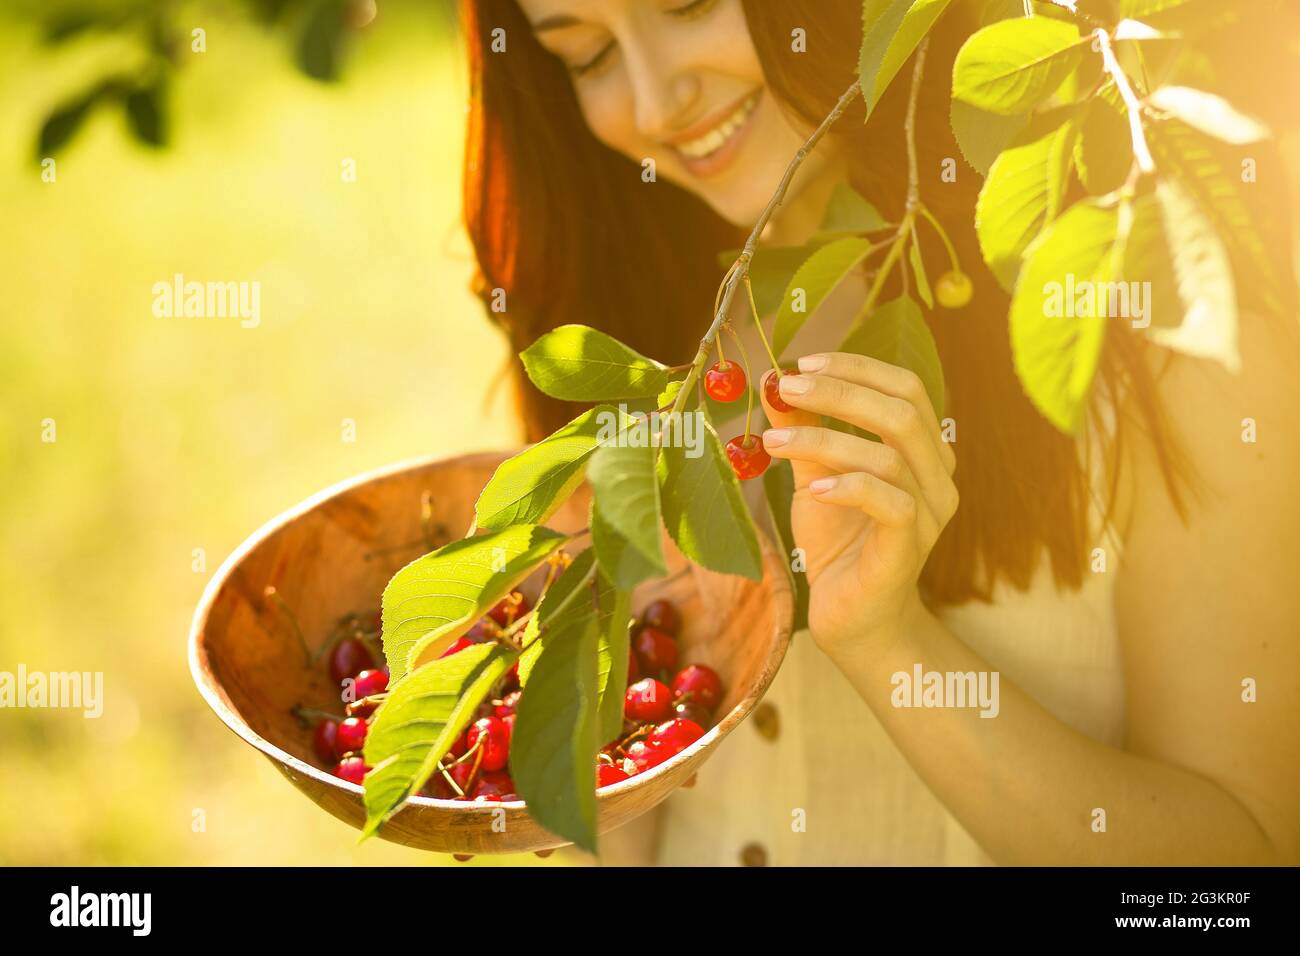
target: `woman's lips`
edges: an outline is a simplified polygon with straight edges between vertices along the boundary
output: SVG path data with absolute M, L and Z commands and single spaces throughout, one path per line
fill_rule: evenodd
M 750 129 L 762 95 L 760 89 L 748 96 L 711 128 L 699 136 L 672 144 L 673 148 L 687 171 L 697 178 L 706 178 L 717 175 L 731 165 L 742 146 Z

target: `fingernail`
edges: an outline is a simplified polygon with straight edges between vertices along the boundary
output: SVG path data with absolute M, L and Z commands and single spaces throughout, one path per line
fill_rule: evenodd
M 823 493 L 834 488 L 838 482 L 838 479 L 831 477 L 816 479 L 810 483 L 809 488 L 813 493 Z
M 783 446 L 789 443 L 791 436 L 790 429 L 780 428 L 766 430 L 762 435 L 764 444 L 768 448 L 775 448 Z
M 809 379 L 798 376 L 783 375 L 779 382 L 779 390 L 782 394 L 795 395 L 801 395 L 806 393 L 810 390 L 812 383 Z
M 823 355 L 811 355 L 799 358 L 798 362 L 798 366 L 801 372 L 816 372 L 825 368 L 828 363 L 828 358 Z

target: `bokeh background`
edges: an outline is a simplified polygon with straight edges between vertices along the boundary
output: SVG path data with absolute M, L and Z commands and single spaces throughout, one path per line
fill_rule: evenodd
M 104 671 L 106 707 L 100 720 L 63 710 L 0 710 L 0 864 L 445 864 L 450 860 L 374 840 L 358 847 L 355 833 L 301 797 L 266 760 L 230 733 L 202 702 L 187 672 L 186 639 L 191 616 L 210 575 L 243 539 L 271 517 L 338 480 L 405 458 L 509 446 L 520 440 L 499 375 L 507 350 L 468 291 L 472 253 L 458 225 L 461 144 L 468 81 L 448 0 L 382 0 L 371 23 L 369 4 L 321 0 L 211 0 L 189 3 L 8 0 L 0 6 L 0 597 L 0 670 Z M 152 285 L 177 273 L 188 279 L 261 282 L 261 325 L 247 330 L 234 319 L 154 318 Z M 106 93 L 56 152 L 55 182 L 42 182 L 37 140 L 47 117 L 104 79 L 119 77 L 146 90 L 133 126 L 121 95 Z M 148 112 L 153 76 L 166 76 L 161 125 Z M 205 30 L 206 52 L 192 52 L 192 28 Z M 206 812 L 206 832 L 192 832 L 194 809 Z M 54 419 L 57 441 L 41 441 L 45 419 Z M 343 160 L 355 159 L 357 180 L 344 182 Z M 344 441 L 343 419 L 355 421 L 355 442 Z

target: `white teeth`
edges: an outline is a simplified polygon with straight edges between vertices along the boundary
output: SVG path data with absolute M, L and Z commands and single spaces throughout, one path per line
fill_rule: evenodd
M 758 95 L 754 94 L 743 102 L 735 112 L 712 130 L 699 138 L 676 145 L 677 149 L 686 157 L 692 159 L 704 158 L 720 149 L 746 122 L 757 104 Z

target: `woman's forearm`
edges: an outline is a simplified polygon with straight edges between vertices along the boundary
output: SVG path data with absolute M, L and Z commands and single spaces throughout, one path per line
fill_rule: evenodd
M 1008 865 L 1061 864 L 1086 865 L 1254 865 L 1284 862 L 1271 840 L 1245 806 L 1220 784 L 1195 773 L 1104 745 L 1062 723 L 1010 681 L 999 676 L 997 716 L 981 718 L 979 707 L 895 707 L 893 675 L 902 671 L 911 680 L 915 669 L 943 674 L 991 672 L 989 665 L 926 611 L 906 633 L 882 647 L 875 641 L 828 652 L 932 791 L 996 861 Z

